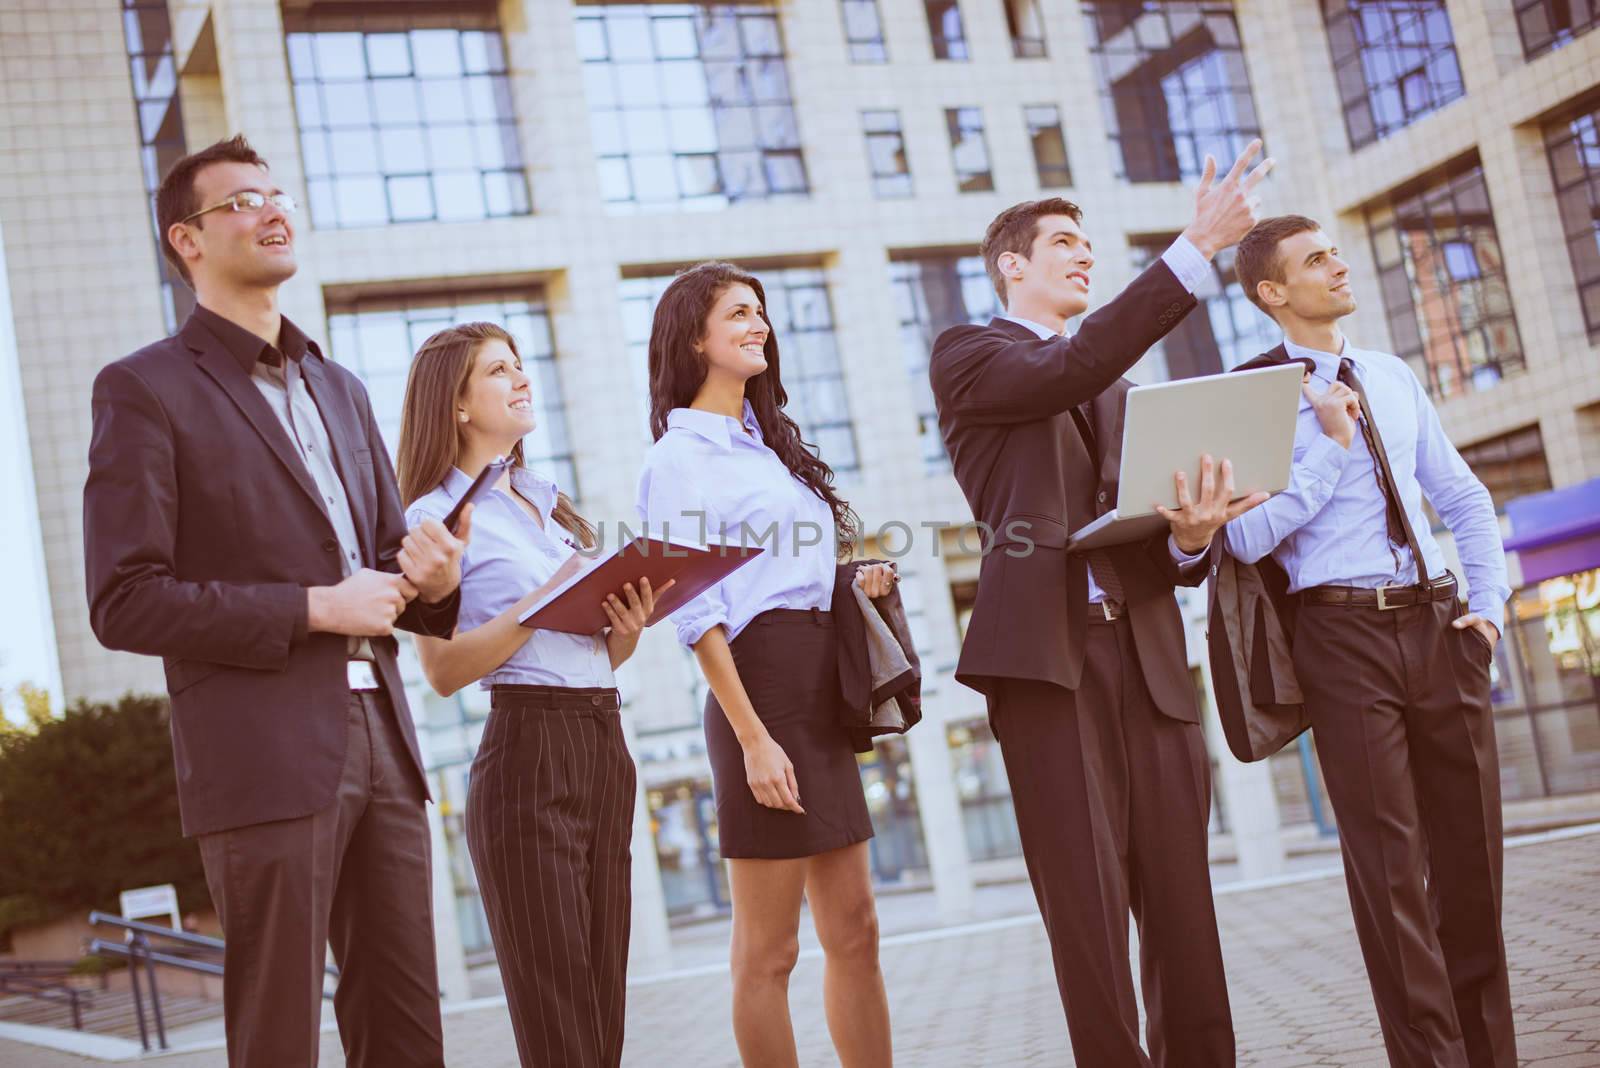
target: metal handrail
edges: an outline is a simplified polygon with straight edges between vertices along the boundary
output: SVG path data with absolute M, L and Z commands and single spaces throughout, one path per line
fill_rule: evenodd
M 128 919 L 98 911 L 91 911 L 88 921 L 91 926 L 106 925 L 151 936 L 156 936 L 196 947 L 220 951 L 224 949 L 225 944 L 222 939 Z
M 85 994 L 65 982 L 57 981 L 58 977 L 68 973 L 56 971 L 57 962 L 8 962 L 0 968 L 0 993 L 15 993 L 43 1001 L 67 1004 L 70 1008 L 74 1030 L 83 1031 L 81 1004 Z M 29 965 L 47 965 L 49 969 L 38 969 Z
M 124 943 L 96 938 L 89 943 L 89 953 L 122 957 L 131 961 L 148 960 L 155 963 L 197 973 L 219 977 L 223 975 L 223 965 L 170 954 L 150 949 L 135 949 Z

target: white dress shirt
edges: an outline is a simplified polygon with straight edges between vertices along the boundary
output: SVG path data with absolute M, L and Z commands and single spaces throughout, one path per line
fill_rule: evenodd
M 1183 286 L 1192 293 L 1211 272 L 1210 263 L 1188 239 L 1180 235 L 1161 257 Z M 1168 545 L 1170 554 L 1181 569 L 1199 562 L 1205 554 L 1205 548 L 1196 554 L 1188 554 L 1179 548 L 1174 537 L 1169 534 Z M 1019 324 L 1031 330 L 1042 339 L 1057 336 L 1056 332 L 1037 322 L 1008 314 L 1003 314 L 998 317 Z M 1102 603 L 1108 596 L 1095 580 L 1093 570 L 1089 568 L 1088 577 L 1089 603 Z
M 507 610 L 530 591 L 546 583 L 577 548 L 552 518 L 558 492 L 555 483 L 523 467 L 510 469 L 511 487 L 537 508 L 544 522 L 542 527 L 502 488 L 478 496 L 473 509 L 471 536 L 461 561 L 461 596 L 457 634 L 468 632 Z M 507 684 L 611 689 L 615 684 L 604 634 L 586 636 L 536 628 L 529 639 L 500 666 L 479 682 L 481 688 Z M 442 521 L 473 480 L 462 471 L 452 467 L 439 487 L 415 501 L 407 510 L 407 527 L 414 527 L 427 517 Z
M 648 536 L 700 541 L 720 539 L 729 544 L 764 547 L 765 551 L 675 612 L 672 617 L 680 642 L 690 647 L 714 626 L 722 625 L 730 642 L 759 614 L 775 608 L 828 610 L 831 606 L 836 564 L 836 531 L 831 508 L 789 470 L 764 441 L 752 408 L 746 400 L 742 421 L 699 409 L 677 408 L 669 412 L 666 432 L 648 449 L 638 485 L 637 512 Z
M 1288 572 L 1290 592 L 1328 584 L 1368 588 L 1419 581 L 1411 549 L 1390 544 L 1385 501 L 1375 473 L 1373 458 L 1358 427 L 1347 450 L 1323 433 L 1315 410 L 1303 396 L 1300 400 L 1289 488 L 1227 525 L 1227 549 L 1241 561 L 1253 562 L 1270 553 Z M 1503 630 L 1504 605 L 1510 594 L 1500 530 L 1490 494 L 1451 444 L 1420 382 L 1405 362 L 1387 353 L 1359 349 L 1347 343 L 1342 354 L 1353 361 L 1393 471 L 1395 486 L 1432 579 L 1445 574 L 1445 563 L 1421 504 L 1424 493 L 1455 536 L 1469 591 L 1469 608 Z M 1314 360 L 1313 389 L 1321 392 L 1336 380 L 1340 356 L 1284 342 L 1289 357 Z

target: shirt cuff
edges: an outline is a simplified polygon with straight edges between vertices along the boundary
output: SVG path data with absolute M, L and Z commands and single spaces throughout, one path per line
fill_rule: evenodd
M 678 638 L 685 647 L 690 649 L 707 633 L 715 626 L 725 624 L 726 620 L 717 615 L 713 614 L 687 620 L 676 622 Z
M 1350 450 L 1340 445 L 1325 434 L 1319 433 L 1309 446 L 1298 462 L 1320 480 L 1330 485 L 1337 483 L 1351 455 Z
M 1163 260 L 1187 291 L 1193 294 L 1212 272 L 1211 264 L 1203 254 L 1185 237 L 1180 234 L 1162 255 Z
M 1169 551 L 1174 562 L 1180 570 L 1184 570 L 1205 559 L 1210 543 L 1194 554 L 1189 554 L 1183 551 L 1176 542 L 1175 535 L 1169 534 L 1168 543 Z
M 1504 618 L 1505 614 L 1505 603 L 1492 593 L 1486 593 L 1480 596 L 1469 596 L 1468 601 L 1469 612 L 1477 614 L 1494 625 L 1501 638 L 1505 636 Z

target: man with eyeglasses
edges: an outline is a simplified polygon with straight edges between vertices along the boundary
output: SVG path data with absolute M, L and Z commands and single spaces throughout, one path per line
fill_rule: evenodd
M 106 647 L 164 658 L 183 830 L 198 839 L 209 888 L 226 937 L 224 992 L 229 1063 L 234 1066 L 311 1066 L 317 1062 L 326 951 L 330 943 L 340 970 L 334 1005 L 350 1066 L 440 1066 L 444 1061 L 433 935 L 426 778 L 396 661 L 395 628 L 447 638 L 455 631 L 465 521 L 454 535 L 434 520 L 407 532 L 395 479 L 364 387 L 278 311 L 278 287 L 295 273 L 293 199 L 273 185 L 265 163 L 240 136 L 177 161 L 159 188 L 156 210 L 166 257 L 195 292 L 198 306 L 178 332 L 103 368 L 92 387 L 93 428 L 84 501 L 86 571 L 92 626 Z

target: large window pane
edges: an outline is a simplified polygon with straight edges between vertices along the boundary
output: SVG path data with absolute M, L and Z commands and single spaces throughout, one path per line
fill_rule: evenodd
M 1516 0 L 1516 15 L 1526 58 L 1531 59 L 1563 46 L 1600 25 L 1600 0 Z
M 1367 219 L 1379 275 L 1379 289 L 1390 325 L 1394 352 L 1409 363 L 1433 396 L 1440 398 L 1493 387 L 1506 373 L 1522 367 L 1524 360 L 1482 167 L 1471 157 L 1421 187 L 1409 188 L 1367 211 Z
M 978 108 L 948 108 L 945 112 L 951 145 L 953 163 L 960 192 L 993 191 L 994 185 L 985 137 L 982 111 Z
M 1565 119 L 1547 124 L 1544 129 L 1546 148 L 1556 189 L 1560 217 L 1590 339 L 1600 337 L 1600 97 L 1580 105 L 1576 113 Z
M 621 213 L 676 208 L 715 210 L 740 201 L 804 196 L 808 188 L 780 27 L 771 4 L 596 3 L 577 6 L 577 27 L 603 197 L 610 210 Z
M 503 327 L 515 338 L 524 369 L 530 378 L 537 424 L 523 440 L 526 462 L 576 500 L 580 495 L 563 397 L 555 365 L 555 351 L 546 304 L 539 290 L 517 289 L 439 294 L 404 298 L 373 298 L 350 301 L 329 300 L 328 309 L 329 355 L 355 372 L 367 387 L 383 439 L 392 455 L 397 448 L 405 386 L 414 353 L 428 336 L 445 327 L 469 321 L 490 321 Z
M 327 228 L 346 228 L 425 220 L 466 220 L 525 214 L 531 209 L 502 45 L 492 15 L 440 6 L 411 15 L 396 13 L 311 15 L 285 14 L 285 28 L 314 224 Z
M 1166 336 L 1146 353 L 1130 375 L 1142 383 L 1186 378 L 1228 370 L 1276 346 L 1282 339 L 1282 330 L 1248 299 L 1235 273 L 1235 250 L 1231 248 L 1221 251 L 1211 262 L 1211 273 L 1194 291 L 1200 306 L 1183 317 Z M 1161 256 L 1176 235 L 1133 239 L 1131 247 L 1134 265 L 1141 270 Z
M 1072 180 L 1059 110 L 1054 104 L 1024 107 L 1024 117 L 1027 125 L 1041 189 L 1065 188 L 1071 186 Z
M 934 340 L 946 328 L 963 323 L 985 323 L 1002 311 L 980 256 L 945 253 L 911 253 L 899 255 L 890 263 L 890 277 L 900 330 L 902 354 L 915 400 L 922 456 L 929 471 L 948 471 L 949 461 L 938 426 L 937 412 L 928 375 L 929 358 Z
M 1135 182 L 1194 180 L 1200 175 L 1207 153 L 1226 165 L 1260 132 L 1230 1 L 1082 0 L 1090 32 L 1090 46 L 1108 129 L 1119 150 L 1119 175 Z
M 1358 148 L 1390 134 L 1464 94 L 1449 18 L 1444 0 L 1323 0 L 1322 7 L 1347 131 L 1352 147 Z
M 924 0 L 924 4 L 934 57 L 943 60 L 966 60 L 970 58 L 958 0 Z
M 841 10 L 848 53 L 853 63 L 884 63 L 888 61 L 888 57 L 882 21 L 877 0 L 841 0 Z
M 1488 489 L 1497 509 L 1503 509 L 1506 500 L 1553 489 L 1539 427 L 1535 424 L 1504 435 L 1460 447 L 1460 454 Z
M 890 110 L 863 111 L 862 117 L 870 170 L 876 195 L 880 197 L 902 197 L 912 195 L 912 182 L 899 112 Z

